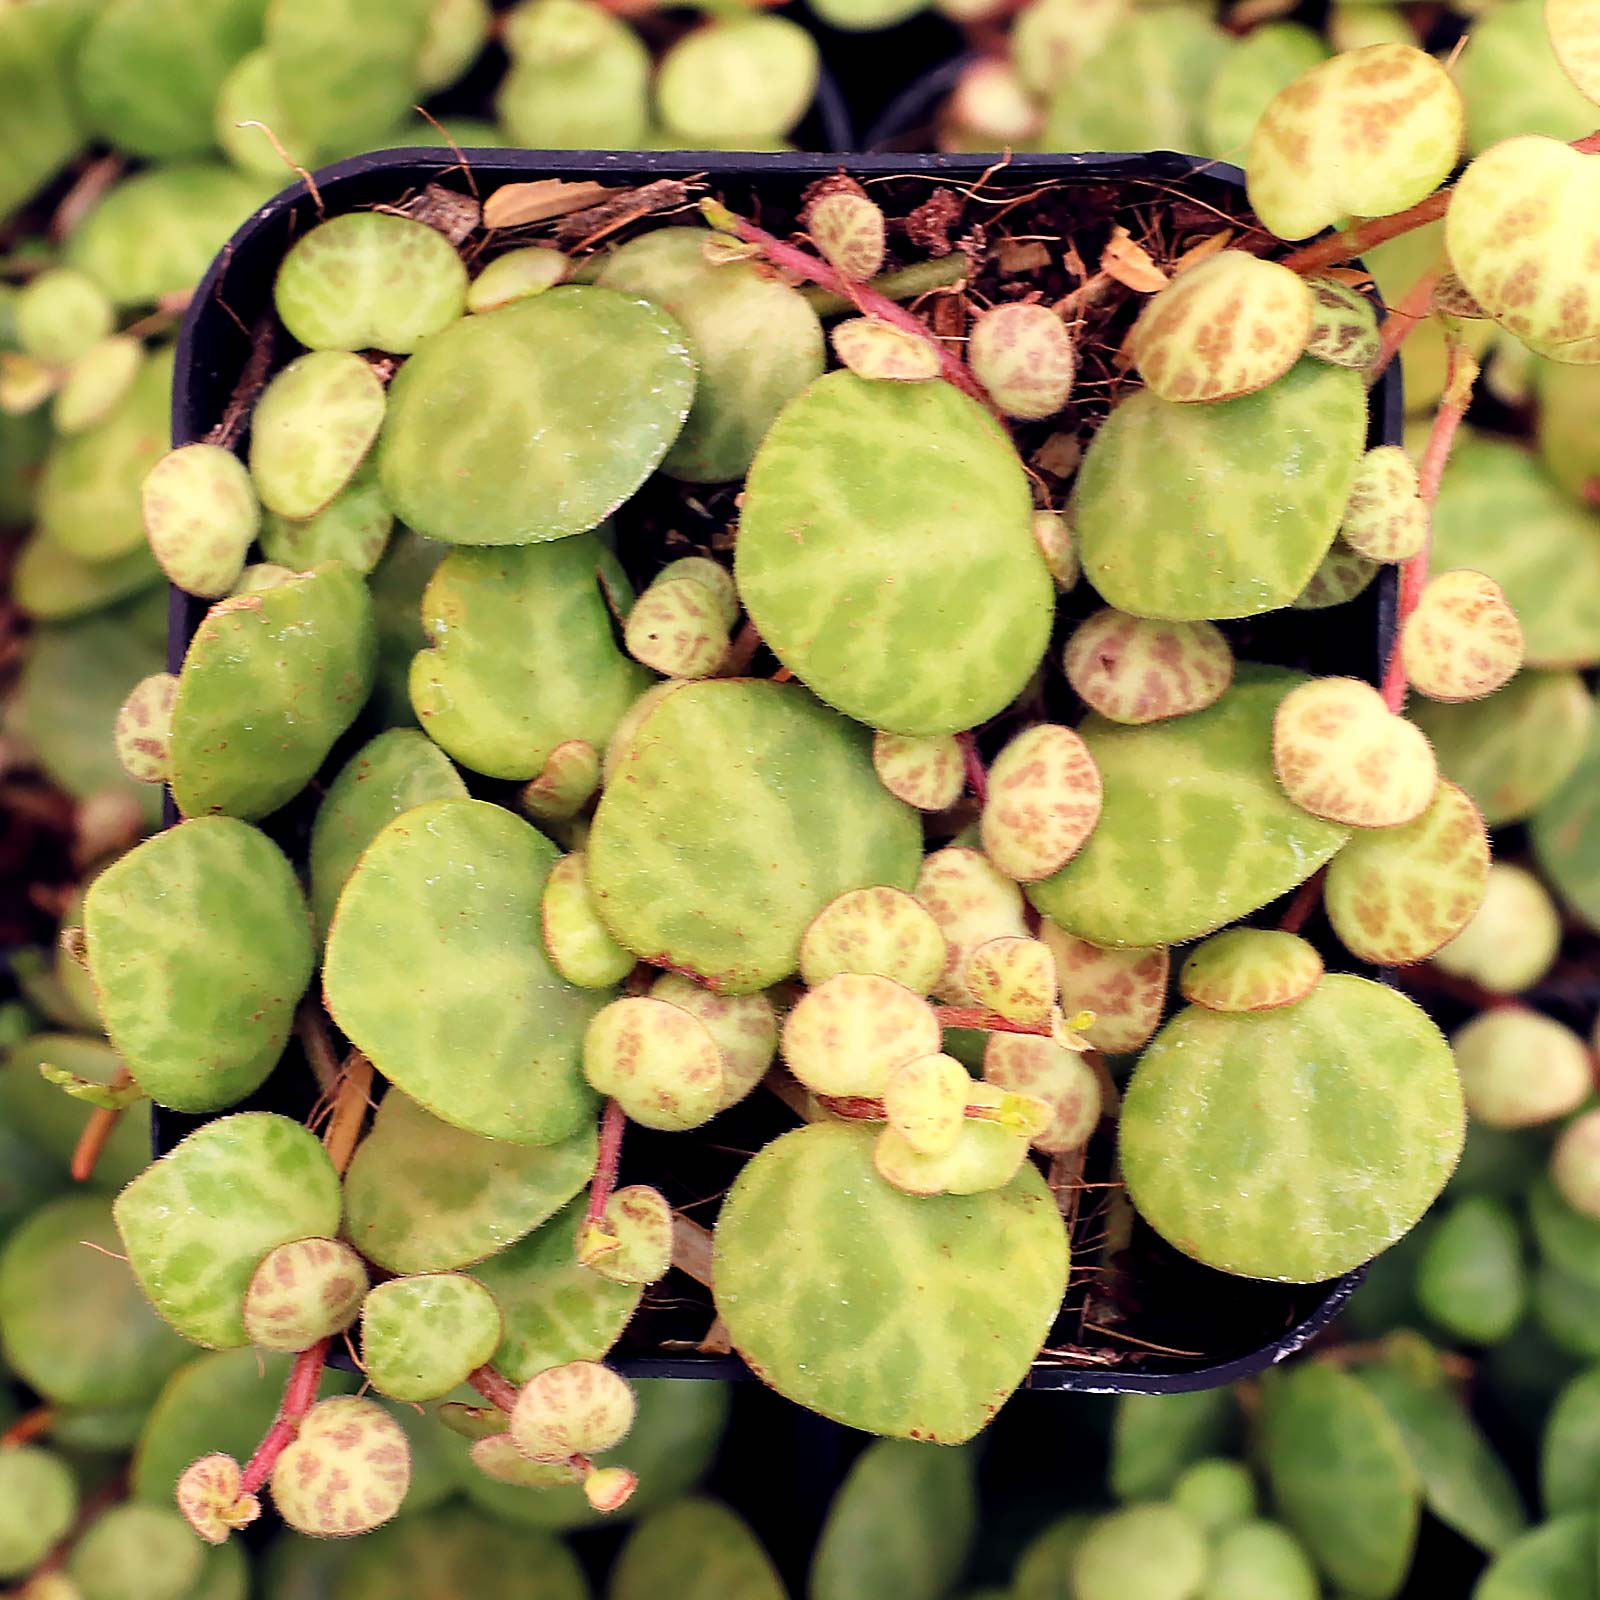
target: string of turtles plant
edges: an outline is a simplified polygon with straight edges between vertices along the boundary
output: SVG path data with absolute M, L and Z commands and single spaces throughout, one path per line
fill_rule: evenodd
M 792 240 L 703 199 L 707 229 L 671 225 L 589 252 L 585 219 L 489 260 L 478 229 L 453 242 L 420 220 L 376 211 L 329 218 L 290 249 L 275 283 L 277 316 L 305 352 L 240 397 L 212 439 L 173 451 L 145 481 L 144 520 L 163 570 L 213 605 L 177 673 L 139 686 L 119 728 L 131 767 L 169 785 L 185 820 L 107 868 L 86 895 L 80 949 L 127 1080 L 114 1091 L 55 1074 L 109 1116 L 135 1093 L 187 1113 L 223 1112 L 266 1080 L 295 1032 L 330 1106 L 322 1139 L 283 1115 L 248 1111 L 210 1120 L 124 1189 L 115 1216 L 133 1270 L 161 1316 L 198 1344 L 295 1352 L 280 1416 L 247 1461 L 213 1452 L 181 1474 L 178 1503 L 209 1539 L 252 1520 L 263 1488 L 297 1529 L 347 1535 L 385 1521 L 405 1494 L 406 1434 L 376 1399 L 311 1400 L 331 1342 L 349 1331 L 370 1386 L 398 1402 L 439 1400 L 482 1472 L 542 1494 L 576 1482 L 599 1508 L 627 1498 L 631 1391 L 600 1361 L 671 1262 L 709 1278 L 724 1336 L 775 1389 L 829 1416 L 888 1435 L 956 1443 L 981 1429 L 1048 1340 L 1066 1289 L 1078 1153 L 1111 1113 L 1128 1199 L 1163 1239 L 1212 1269 L 1284 1282 L 1321 1282 L 1392 1244 L 1440 1192 L 1462 1142 L 1462 1088 L 1440 1032 L 1403 993 L 1338 971 L 1300 934 L 1319 891 L 1333 932 L 1360 962 L 1416 962 L 1467 924 L 1490 870 L 1482 817 L 1399 710 L 1408 686 L 1447 703 L 1489 694 L 1517 670 L 1523 637 L 1496 583 L 1465 568 L 1428 575 L 1428 509 L 1472 383 L 1462 344 L 1419 472 L 1368 437 L 1364 379 L 1398 343 L 1331 267 L 1447 207 L 1455 298 L 1558 356 L 1593 338 L 1574 217 L 1548 242 L 1494 174 L 1588 183 L 1591 155 L 1547 139 L 1484 152 L 1451 190 L 1463 119 L 1451 81 L 1422 51 L 1378 45 L 1315 69 L 1268 108 L 1249 179 L 1260 220 L 1292 242 L 1353 215 L 1374 219 L 1276 261 L 1219 231 L 1168 260 L 1124 331 L 1130 373 L 1091 424 L 1068 506 L 1039 503 L 1016 440 L 1062 416 L 1100 325 L 1037 298 L 954 298 L 966 338 L 948 342 L 876 284 L 894 219 L 847 178 L 819 185 Z M 418 722 L 365 744 L 322 793 L 300 877 L 259 822 L 301 793 L 369 697 L 381 665 L 372 598 L 339 543 L 373 503 L 447 549 L 421 597 L 425 643 L 404 668 Z M 687 1132 L 765 1084 L 804 1117 L 744 1165 L 707 1241 L 648 1186 L 615 1187 L 624 1124 Z M 1399 629 L 1380 685 L 1240 661 L 1220 623 L 1342 602 L 1384 562 L 1401 565 Z M 649 573 L 637 600 L 601 525 L 660 484 L 742 484 L 736 530 Z M 298 563 L 246 562 L 269 518 L 299 530 Z M 821 322 L 799 279 L 844 309 L 827 372 Z M 1104 605 L 1071 624 L 1059 593 L 1087 579 Z M 390 1088 L 358 1144 L 375 1070 Z M 1102 1061 L 1138 1055 L 1120 1089 Z

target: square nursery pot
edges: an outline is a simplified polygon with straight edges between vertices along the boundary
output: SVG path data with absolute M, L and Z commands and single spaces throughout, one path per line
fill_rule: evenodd
M 1294 1353 L 1332 1320 L 1360 1282 L 1361 1270 L 1318 1284 L 1290 1285 L 1228 1276 L 1194 1263 L 1136 1220 L 1125 1252 L 1138 1292 L 1118 1338 L 1082 1327 L 1086 1276 L 1075 1275 L 1047 1348 L 1032 1370 L 1029 1387 L 1106 1393 L 1157 1393 L 1201 1389 L 1238 1380 Z M 406 200 L 432 184 L 461 194 L 539 178 L 590 179 L 629 187 L 663 179 L 700 179 L 712 193 L 782 236 L 794 226 L 805 189 L 841 169 L 838 158 L 819 155 L 585 154 L 491 150 L 466 152 L 471 177 L 450 155 L 432 150 L 400 150 L 346 161 L 317 175 L 320 202 L 329 215 Z M 179 340 L 173 415 L 174 445 L 201 442 L 223 417 L 236 390 L 285 364 L 297 348 L 283 331 L 261 344 L 251 334 L 270 326 L 274 273 L 291 243 L 318 220 L 318 202 L 301 182 L 258 211 L 218 257 L 194 297 Z M 1183 203 L 1228 221 L 1248 216 L 1237 169 L 1170 153 L 1019 156 L 997 173 L 989 159 L 927 155 L 850 157 L 843 166 L 874 192 L 918 204 L 939 186 L 970 187 L 986 177 L 986 198 L 1028 194 L 1048 183 L 1069 219 L 1075 206 L 1099 205 L 1136 228 L 1154 206 Z M 794 1123 L 774 1096 L 757 1093 L 717 1119 L 709 1131 L 667 1136 L 630 1126 L 621 1180 L 650 1182 L 703 1222 L 739 1168 L 741 1156 Z M 1327 611 L 1290 611 L 1226 625 L 1255 660 L 1376 679 L 1394 631 L 1394 567 L 1330 621 Z M 707 1295 L 688 1280 L 673 1278 L 664 1294 L 650 1297 L 610 1359 L 633 1376 L 726 1379 L 750 1376 L 739 1358 L 695 1352 L 714 1315 Z M 309 1074 L 295 1064 L 279 1068 L 245 1106 L 302 1114 L 309 1108 Z M 1399 443 L 1403 421 L 1398 365 L 1389 367 L 1370 400 L 1370 443 Z M 263 824 L 293 858 L 302 860 L 315 800 L 309 790 Z M 208 603 L 173 589 L 168 668 L 176 672 Z M 202 1119 L 157 1109 L 156 1153 L 166 1153 Z M 712 490 L 701 504 L 673 508 L 722 527 L 734 512 L 727 490 Z M 1113 1144 L 1104 1124 L 1089 1147 L 1086 1180 L 1109 1178 Z M 329 755 L 324 781 L 377 729 L 360 719 Z M 1074 1259 L 1088 1264 L 1100 1222 L 1087 1202 L 1076 1221 Z M 474 793 L 508 801 L 511 786 L 468 776 Z M 1331 951 L 1334 941 L 1319 913 L 1306 935 Z M 1092 604 L 1082 585 L 1062 603 L 1081 614 Z M 649 575 L 660 549 L 640 552 Z M 629 563 L 628 532 L 623 529 L 618 553 Z

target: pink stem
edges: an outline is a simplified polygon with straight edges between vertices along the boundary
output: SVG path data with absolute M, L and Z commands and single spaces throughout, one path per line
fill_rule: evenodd
M 746 219 L 717 206 L 712 220 L 745 242 L 757 245 L 772 265 L 848 299 L 863 314 L 885 322 L 930 344 L 939 356 L 941 375 L 963 392 L 987 406 L 988 396 L 969 367 L 913 314 L 878 291 L 842 275 L 831 264 L 779 238 Z
M 517 1387 L 490 1365 L 485 1364 L 469 1374 L 467 1381 L 477 1392 L 492 1404 L 508 1414 L 514 1409 L 518 1395 Z
M 1380 353 L 1367 374 L 1374 382 L 1392 361 L 1407 336 L 1428 314 L 1434 291 L 1445 271 L 1441 264 L 1424 273 L 1398 303 L 1388 308 L 1381 334 Z
M 615 1099 L 607 1099 L 602 1118 L 596 1171 L 590 1185 L 586 1225 L 597 1226 L 603 1223 L 607 1204 L 616 1185 L 626 1118 Z
M 294 1439 L 304 1418 L 315 1401 L 331 1340 L 326 1337 L 297 1355 L 276 1419 L 244 1469 L 240 1487 L 243 1494 L 255 1494 L 266 1481 L 282 1452 Z
M 987 773 L 976 747 L 972 732 L 963 732 L 956 735 L 957 741 L 961 749 L 967 783 L 980 807 L 986 803 L 988 791 Z
M 1012 1021 L 982 1007 L 963 1007 L 940 1005 L 933 1008 L 941 1028 L 961 1028 L 1049 1037 L 1052 1031 L 1049 1023 L 1027 1024 Z
M 1397 714 L 1405 704 L 1406 682 L 1400 647 L 1401 635 L 1406 621 L 1415 610 L 1428 577 L 1432 533 L 1431 516 L 1451 449 L 1470 400 L 1470 383 L 1461 394 L 1454 393 L 1460 358 L 1459 346 L 1451 346 L 1446 391 L 1435 417 L 1419 470 L 1418 494 L 1429 514 L 1429 532 L 1421 550 L 1402 565 L 1395 636 L 1381 685 L 1385 706 Z

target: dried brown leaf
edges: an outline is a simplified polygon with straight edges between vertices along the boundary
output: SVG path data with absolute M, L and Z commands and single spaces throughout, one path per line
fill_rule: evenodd
M 593 206 L 615 193 L 614 189 L 596 182 L 545 179 L 502 186 L 491 195 L 483 206 L 483 224 L 490 230 L 519 226 L 566 216 Z
M 1100 270 L 1125 286 L 1139 293 L 1153 293 L 1166 286 L 1169 278 L 1155 263 L 1149 253 L 1132 239 L 1127 228 L 1116 227 L 1101 256 Z

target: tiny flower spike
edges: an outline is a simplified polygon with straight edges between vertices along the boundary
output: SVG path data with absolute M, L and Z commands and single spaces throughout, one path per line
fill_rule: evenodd
M 1436 700 L 1453 701 L 1480 699 L 1508 683 L 1522 665 L 1524 653 L 1523 630 L 1501 587 L 1485 574 L 1458 568 L 1431 577 L 1401 629 L 1400 650 L 1407 680 L 1420 692 Z
M 1079 623 L 1068 640 L 1062 664 L 1069 683 L 1092 709 L 1118 723 L 1138 725 L 1203 709 L 1221 697 L 1233 679 L 1234 660 L 1226 638 L 1211 622 L 1163 622 L 1130 616 L 1105 607 Z
M 952 736 L 910 736 L 879 732 L 873 738 L 873 765 L 885 787 L 897 798 L 923 811 L 936 812 L 949 808 L 960 796 L 964 781 L 964 760 L 960 743 Z
M 176 674 L 158 673 L 143 679 L 130 691 L 117 714 L 113 735 L 118 759 L 128 776 L 144 783 L 165 783 L 169 767 L 172 715 L 178 684 Z
M 176 1486 L 177 1505 L 184 1518 L 200 1537 L 213 1544 L 225 1543 L 232 1532 L 247 1526 L 260 1516 L 261 1506 L 257 1496 L 242 1492 L 240 1463 L 226 1454 L 216 1453 L 199 1458 L 184 1470 Z
M 608 1198 L 602 1224 L 586 1226 L 579 1235 L 579 1262 L 604 1277 L 619 1283 L 652 1284 L 664 1276 L 671 1264 L 673 1224 L 671 1208 L 659 1191 L 644 1185 L 632 1185 L 617 1190 Z
M 911 1058 L 939 1053 L 942 1032 L 935 1011 L 919 994 L 889 979 L 874 975 L 842 973 L 809 990 L 790 1013 L 783 1027 L 781 1051 L 791 1072 L 814 1093 L 838 1097 L 880 1098 L 894 1069 Z
M 1324 678 L 1302 684 L 1284 696 L 1274 719 L 1272 753 L 1277 776 L 1289 798 L 1313 815 L 1361 827 L 1390 827 L 1412 821 L 1426 809 L 1440 781 L 1433 752 L 1421 730 L 1388 711 L 1379 693 L 1368 684 L 1349 678 Z
M 981 314 L 972 326 L 967 359 L 997 408 L 1007 416 L 1024 420 L 1048 418 L 1063 407 L 1071 393 L 1076 370 L 1076 353 L 1071 336 L 1060 317 L 1046 305 L 1032 303 L 1000 305 Z
M 861 316 L 835 325 L 830 337 L 835 353 L 842 364 L 857 376 L 868 379 L 907 382 L 922 382 L 938 377 L 941 359 L 932 345 L 902 329 L 870 316 Z
M 321 1401 L 309 1410 L 294 1440 L 281 1453 L 271 1475 L 272 1502 L 291 1529 L 317 1537 L 346 1537 L 368 1532 L 388 1521 L 398 1511 L 410 1484 L 410 1447 L 400 1423 L 377 1401 L 343 1396 Z
M 965 984 L 977 1002 L 1009 1021 L 1026 1024 L 1044 1023 L 1050 1016 L 1056 1002 L 1056 971 L 1050 948 L 1039 940 L 1007 936 L 982 944 L 973 954 L 966 967 Z
M 1387 444 L 1368 451 L 1356 472 L 1339 531 L 1344 545 L 1375 562 L 1390 563 L 1408 561 L 1421 550 L 1428 536 L 1428 512 L 1418 493 L 1418 472 L 1403 448 Z
M 813 989 L 844 973 L 880 976 L 921 995 L 931 993 L 946 968 L 948 949 L 938 922 L 920 901 L 903 891 L 883 886 L 849 891 L 829 903 L 808 926 L 800 945 L 800 975 Z
M 1101 775 L 1081 737 L 1074 730 L 1047 722 L 1026 730 L 1007 745 L 993 765 L 981 821 L 983 848 L 997 869 L 1019 882 L 1032 882 L 1051 876 L 1070 861 L 1093 831 L 1100 816 L 1102 797 Z
M 575 1361 L 537 1373 L 519 1391 L 510 1420 L 510 1437 L 515 1447 L 531 1461 L 555 1463 L 606 1452 L 624 1440 L 633 1425 L 637 1401 L 632 1387 L 608 1368 L 594 1361 Z
M 1370 366 L 1380 354 L 1381 341 L 1376 310 L 1370 300 L 1358 290 L 1331 278 L 1318 276 L 1307 280 L 1313 296 L 1312 324 L 1306 348 L 1308 354 L 1333 365 L 1361 370 Z
M 365 1266 L 354 1250 L 339 1240 L 309 1237 L 276 1247 L 261 1259 L 246 1289 L 243 1307 L 244 1326 L 251 1343 L 262 1349 L 289 1352 L 301 1351 L 323 1338 L 342 1331 L 353 1322 L 369 1287 Z
M 855 184 L 830 188 L 810 204 L 804 215 L 806 228 L 819 251 L 846 278 L 861 283 L 882 269 L 885 252 L 886 225 L 883 211 Z
M 1147 303 L 1129 337 L 1129 350 L 1147 386 L 1164 399 L 1177 402 L 1203 402 L 1229 399 L 1265 387 L 1288 371 L 1304 351 L 1313 329 L 1313 294 L 1305 280 L 1291 270 L 1242 251 L 1225 250 L 1180 275 Z
M 261 509 L 247 470 L 232 452 L 210 444 L 190 444 L 173 451 L 158 461 L 145 478 L 141 492 L 143 524 L 150 547 L 165 574 L 177 586 L 193 594 L 213 598 L 227 594 L 241 575 L 248 550 L 261 528 Z
M 617 1101 L 629 1118 L 648 1127 L 681 1131 L 707 1121 L 719 1108 L 726 1083 L 721 1054 L 707 1025 L 690 1012 L 661 999 L 630 997 L 612 1002 L 593 1017 L 584 1036 L 583 1071 L 592 1089 Z

